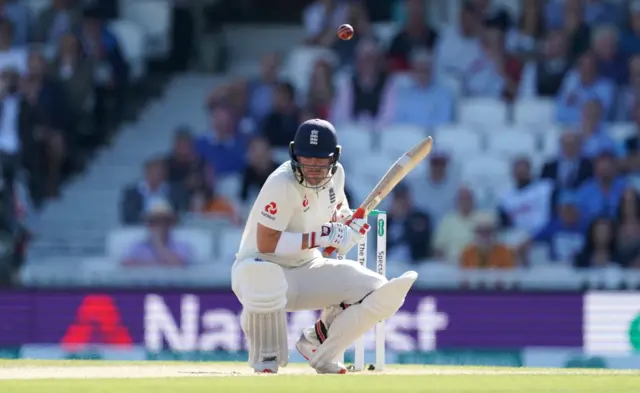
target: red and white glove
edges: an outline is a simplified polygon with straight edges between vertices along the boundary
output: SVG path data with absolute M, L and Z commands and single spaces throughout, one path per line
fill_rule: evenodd
M 368 233 L 369 226 L 364 219 L 354 219 L 349 226 L 341 223 L 327 223 L 323 225 L 319 231 L 311 233 L 310 244 L 311 248 L 316 247 L 324 248 L 329 247 L 333 247 L 339 255 L 344 255 L 360 241 Z
M 352 211 L 346 205 L 341 203 L 336 208 L 333 214 L 331 221 L 340 223 L 345 224 L 352 218 Z

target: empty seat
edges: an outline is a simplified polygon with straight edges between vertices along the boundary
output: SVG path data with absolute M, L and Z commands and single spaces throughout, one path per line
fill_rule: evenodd
M 434 136 L 434 148 L 448 151 L 456 158 L 464 157 L 472 154 L 476 154 L 482 150 L 482 140 L 479 134 L 470 129 L 470 128 L 458 126 L 442 126 L 437 129 Z
M 459 119 L 460 123 L 484 128 L 499 127 L 503 127 L 507 122 L 507 107 L 505 103 L 497 99 L 483 98 L 475 98 L 462 101 L 459 106 Z
M 504 157 L 511 159 L 523 156 L 529 157 L 535 154 L 536 148 L 535 138 L 531 133 L 513 131 L 512 132 L 494 133 L 488 134 L 487 144 L 488 152 L 498 154 Z
M 373 23 L 373 28 L 374 36 L 378 38 L 383 46 L 387 48 L 390 46 L 392 41 L 398 30 L 398 26 L 394 23 L 384 22 Z
M 517 100 L 514 104 L 514 122 L 516 125 L 530 128 L 547 126 L 553 124 L 555 121 L 555 105 L 553 100 L 549 99 L 533 98 L 535 99 L 523 99 Z
M 108 233 L 107 238 L 106 251 L 108 258 L 120 262 L 129 252 L 134 245 L 144 240 L 147 235 L 147 230 L 143 227 L 129 227 L 114 229 Z M 194 263 L 205 262 L 212 258 L 213 254 L 213 237 L 212 232 L 197 228 L 176 228 L 173 233 L 174 238 L 178 241 L 188 243 L 194 254 Z
M 511 182 L 511 172 L 510 163 L 504 158 L 492 155 L 483 154 L 479 155 L 466 157 L 461 163 L 461 178 L 464 183 L 468 184 L 473 188 L 478 187 L 482 187 L 492 191 L 496 194 L 510 186 Z
M 142 30 L 136 23 L 125 20 L 114 20 L 109 23 L 110 30 L 115 34 L 122 49 L 124 58 L 129 64 L 131 70 L 130 75 L 132 81 L 139 81 L 146 73 L 145 50 L 145 36 Z
M 426 130 L 421 127 L 413 125 L 404 125 L 400 124 L 386 127 L 380 135 L 381 139 L 380 143 L 381 149 L 385 154 L 389 154 L 392 157 L 398 158 L 414 146 L 426 138 L 427 134 Z
M 356 124 L 346 124 L 337 128 L 337 134 L 338 144 L 342 146 L 343 159 L 348 160 L 350 158 L 355 158 L 360 154 L 365 154 L 371 151 L 372 136 L 371 131 Z
M 238 251 L 241 241 L 243 232 L 242 228 L 228 228 L 220 233 L 218 255 L 220 261 L 225 264 L 227 263 L 231 264 L 235 259 L 235 255 Z
M 138 0 L 122 2 L 121 17 L 126 20 L 136 23 L 144 31 L 145 39 L 144 52 L 146 58 L 162 58 L 168 54 L 171 46 L 171 23 L 172 6 L 168 0 Z
M 557 127 L 548 127 L 545 133 L 541 135 L 542 141 L 542 151 L 544 157 L 553 157 L 557 155 L 560 151 L 560 145 L 561 135 L 563 131 Z

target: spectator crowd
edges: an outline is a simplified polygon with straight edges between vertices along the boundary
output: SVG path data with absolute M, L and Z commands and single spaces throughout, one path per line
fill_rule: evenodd
M 640 268 L 640 199 L 634 180 L 640 170 L 640 1 L 523 0 L 519 16 L 489 0 L 463 1 L 456 21 L 439 28 L 428 25 L 424 0 L 399 0 L 398 27 L 388 43 L 377 34 L 361 1 L 316 0 L 307 7 L 301 19 L 307 36 L 301 46 L 330 49 L 335 58 L 319 57 L 303 87 L 282 76 L 280 55 L 271 53 L 262 58 L 259 75 L 218 85 L 205 103 L 210 122 L 202 134 L 181 127 L 176 132 L 174 147 L 167 157 L 151 158 L 145 166 L 145 178 L 123 191 L 121 210 L 123 224 L 158 226 L 160 212 L 173 220 L 183 214 L 212 215 L 239 227 L 245 211 L 271 171 L 281 162 L 299 123 L 313 117 L 327 118 L 337 126 L 339 139 L 341 126 L 359 124 L 374 133 L 385 132 L 386 125 L 409 124 L 434 133 L 436 148 L 429 158 L 425 178 L 403 183 L 388 200 L 389 256 L 417 263 L 429 259 L 445 260 L 466 268 L 511 268 L 539 263 L 533 250 L 546 249 L 547 259 L 581 268 L 616 265 L 626 268 Z M 510 186 L 496 194 L 491 204 L 481 203 L 476 189 L 461 180 L 453 152 L 438 148 L 438 129 L 456 122 L 458 102 L 476 98 L 491 99 L 510 105 L 524 99 L 553 100 L 555 108 L 555 122 L 562 131 L 558 137 L 559 150 L 538 167 L 530 154 L 512 158 Z M 175 249 L 163 259 L 167 264 L 189 264 L 184 245 L 172 244 L 170 234 L 157 243 Z M 610 134 L 611 123 L 632 123 L 637 131 L 622 142 Z M 336 36 L 336 25 L 351 23 L 357 33 L 351 41 L 341 41 Z M 232 177 L 240 179 L 237 195 L 221 195 L 219 187 Z M 66 34 L 60 40 L 73 52 L 79 45 Z M 49 136 L 47 147 L 55 152 L 56 139 Z M 517 242 L 505 240 L 513 233 L 524 235 Z M 26 68 L 32 72 L 38 62 L 33 57 Z M 158 214 L 157 200 L 166 201 Z M 145 255 L 146 244 L 136 255 Z M 347 167 L 347 188 L 351 186 Z

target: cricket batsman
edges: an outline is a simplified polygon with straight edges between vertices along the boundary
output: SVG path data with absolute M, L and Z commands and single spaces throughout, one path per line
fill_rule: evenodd
M 405 296 L 417 278 L 417 273 L 410 271 L 397 278 L 389 280 L 354 261 L 325 258 L 320 250 L 328 247 L 334 247 L 339 255 L 345 255 L 370 229 L 365 219 L 353 219 L 344 191 L 345 177 L 344 170 L 339 161 L 341 151 L 333 125 L 324 120 L 312 119 L 300 125 L 290 146 L 290 159 L 273 172 L 263 186 L 250 212 L 232 271 L 232 289 L 243 306 L 241 325 L 249 343 L 249 364 L 258 373 L 274 373 L 288 364 L 288 346 L 286 312 L 302 310 L 324 310 L 315 325 L 304 329 L 296 344 L 298 350 L 319 374 L 346 374 L 346 366 L 335 359 L 358 338 L 379 322 L 395 314 L 404 302 Z

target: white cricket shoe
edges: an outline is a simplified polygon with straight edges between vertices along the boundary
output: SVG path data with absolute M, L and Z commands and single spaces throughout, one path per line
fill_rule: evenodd
M 316 348 L 321 344 L 314 338 L 308 338 L 304 331 L 296 343 L 296 348 L 301 355 L 308 361 L 316 350 Z M 332 362 L 321 364 L 315 367 L 314 368 L 318 374 L 345 374 L 347 370 L 343 363 L 336 361 L 332 361 Z M 312 342 L 316 340 L 316 343 Z
M 257 363 L 253 365 L 254 371 L 257 373 L 272 374 L 276 374 L 278 371 L 278 364 L 276 360 L 272 361 L 268 360 L 270 361 L 265 361 Z

